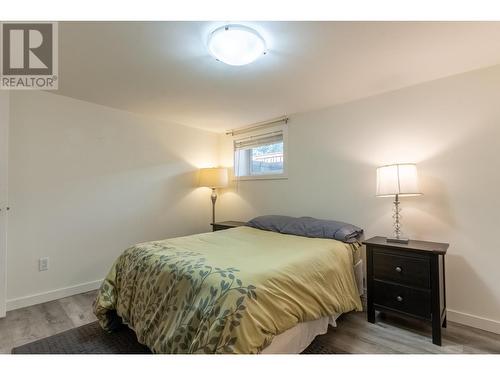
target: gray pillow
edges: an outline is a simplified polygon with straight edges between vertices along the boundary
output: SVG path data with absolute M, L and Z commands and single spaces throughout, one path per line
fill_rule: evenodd
M 281 233 L 281 231 L 290 221 L 295 219 L 294 217 L 279 215 L 265 215 L 263 216 L 259 216 L 247 222 L 246 225 L 254 228 Z
M 256 217 L 248 222 L 247 226 L 270 231 L 307 237 L 333 239 L 348 243 L 352 243 L 358 241 L 363 233 L 363 229 L 348 223 L 338 221 L 317 219 L 310 217 L 303 217 L 297 218 L 279 215 L 268 215 Z
M 343 242 L 350 243 L 358 241 L 363 233 L 363 229 L 348 223 L 338 221 L 317 219 L 310 217 L 300 217 L 291 221 L 282 229 L 280 233 L 297 235 L 307 237 L 318 238 L 335 239 Z

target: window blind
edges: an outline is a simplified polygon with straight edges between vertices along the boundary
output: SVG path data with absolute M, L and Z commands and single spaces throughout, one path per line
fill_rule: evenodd
M 283 142 L 283 130 L 278 130 L 280 131 L 275 131 L 270 133 L 262 134 L 256 136 L 252 136 L 240 139 L 234 141 L 234 149 L 235 151 L 248 149 L 256 147 L 261 146 Z

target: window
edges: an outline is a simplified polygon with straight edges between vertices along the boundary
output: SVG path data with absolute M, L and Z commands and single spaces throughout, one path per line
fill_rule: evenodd
M 271 178 L 285 178 L 285 140 L 283 127 L 277 130 L 271 130 L 267 129 L 264 133 L 256 134 L 235 140 L 234 143 L 234 156 L 235 176 L 238 178 L 248 179 Z

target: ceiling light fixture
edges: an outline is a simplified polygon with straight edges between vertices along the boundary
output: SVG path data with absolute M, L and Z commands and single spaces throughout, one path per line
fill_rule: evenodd
M 218 60 L 230 65 L 239 66 L 248 64 L 254 61 L 260 56 L 266 53 L 266 44 L 263 38 L 254 30 L 248 27 L 241 25 L 236 25 L 230 24 L 215 29 L 210 35 L 208 39 L 208 49 L 213 56 Z

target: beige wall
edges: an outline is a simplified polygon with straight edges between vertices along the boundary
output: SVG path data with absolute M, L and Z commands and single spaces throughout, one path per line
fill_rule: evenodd
M 450 243 L 446 267 L 449 319 L 500 332 L 500 246 L 495 238 L 500 222 L 500 200 L 498 193 L 500 182 L 500 66 L 476 71 L 313 112 L 292 115 L 289 124 L 289 159 L 287 180 L 241 181 L 237 189 L 226 190 L 219 202 L 218 219 L 245 220 L 260 214 L 308 215 L 351 222 L 366 228 L 366 236 L 390 234 L 391 230 L 391 198 L 375 198 L 375 169 L 378 165 L 397 162 L 418 162 L 423 197 L 403 198 L 403 230 L 413 238 Z M 232 165 L 231 139 L 221 134 L 220 161 L 225 165 Z
M 126 112 L 43 92 L 19 91 L 11 93 L 10 152 L 9 190 L 11 210 L 9 216 L 7 291 L 8 309 L 96 287 L 118 255 L 127 247 L 138 242 L 195 233 L 209 230 L 210 214 L 210 189 L 195 188 L 196 168 L 214 165 L 217 161 L 217 137 L 214 133 L 149 119 Z M 49 271 L 38 272 L 38 258 L 46 256 L 50 258 Z

